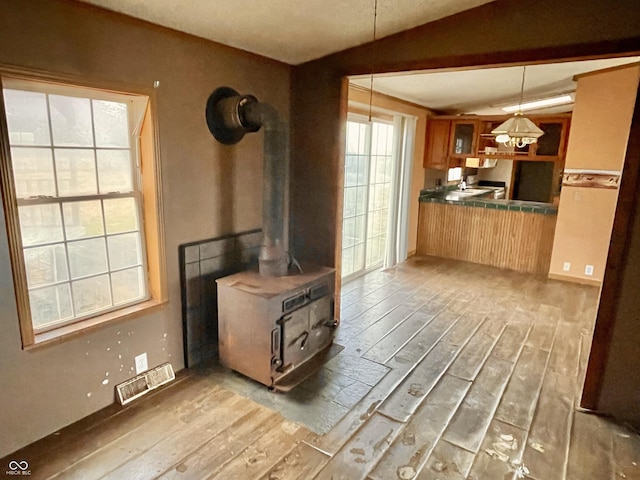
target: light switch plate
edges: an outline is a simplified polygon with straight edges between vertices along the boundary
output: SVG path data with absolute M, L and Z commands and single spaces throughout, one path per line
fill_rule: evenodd
M 147 370 L 148 370 L 148 365 L 147 356 L 146 352 L 135 357 L 135 362 L 136 374 L 139 374 Z

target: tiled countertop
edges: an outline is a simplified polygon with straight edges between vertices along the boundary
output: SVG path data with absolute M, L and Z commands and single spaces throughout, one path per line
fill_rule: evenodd
M 477 195 L 460 193 L 456 190 L 428 190 L 422 190 L 419 199 L 420 202 L 442 203 L 454 205 L 460 205 L 470 207 L 488 208 L 502 210 L 517 211 L 555 215 L 557 214 L 557 206 L 547 203 L 528 201 L 498 199 L 482 198 L 482 193 L 478 193 Z M 481 187 L 489 192 L 492 187 Z

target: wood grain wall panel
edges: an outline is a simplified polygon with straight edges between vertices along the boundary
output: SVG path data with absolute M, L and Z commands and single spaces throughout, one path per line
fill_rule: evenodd
M 547 274 L 551 257 L 556 216 L 533 213 L 501 210 L 424 202 L 420 204 L 419 225 L 417 252 L 419 254 L 456 259 L 536 274 Z

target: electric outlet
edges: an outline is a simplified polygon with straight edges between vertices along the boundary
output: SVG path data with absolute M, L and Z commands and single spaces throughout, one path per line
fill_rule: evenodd
M 574 191 L 574 201 L 577 202 L 581 202 L 582 200 L 582 193 L 580 191 L 576 191 L 575 193 Z
M 135 357 L 135 360 L 136 374 L 139 374 L 147 370 L 148 370 L 147 353 L 146 355 L 146 352 Z
M 568 272 L 569 272 L 571 267 L 571 263 L 569 262 L 564 262 L 563 267 L 563 271 Z
M 592 265 L 586 265 L 585 270 L 585 275 L 592 276 L 594 271 L 594 266 Z

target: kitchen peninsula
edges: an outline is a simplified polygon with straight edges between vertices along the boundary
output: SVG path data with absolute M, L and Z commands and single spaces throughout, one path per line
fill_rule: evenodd
M 536 274 L 548 274 L 554 236 L 557 207 L 551 203 L 485 198 L 492 195 L 492 188 L 475 188 L 465 191 L 450 188 L 442 189 L 422 190 L 420 200 L 417 247 L 417 253 L 461 260 Z

